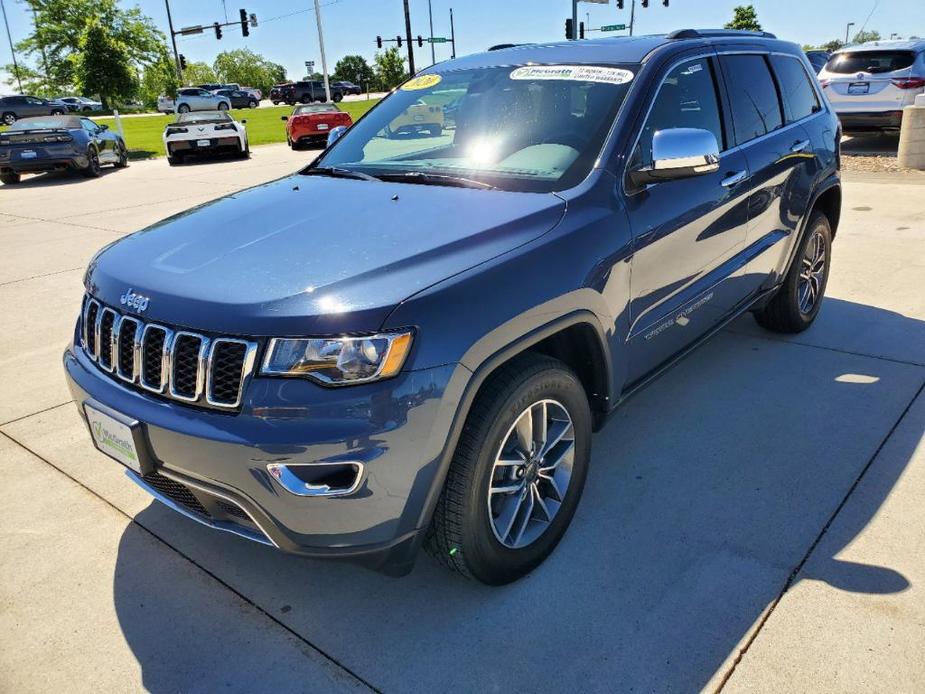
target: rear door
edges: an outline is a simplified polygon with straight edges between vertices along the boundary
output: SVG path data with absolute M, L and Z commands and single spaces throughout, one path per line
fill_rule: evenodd
M 720 61 L 730 97 L 735 143 L 745 155 L 751 175 L 745 255 L 749 262 L 741 281 L 746 295 L 774 284 L 785 270 L 787 258 L 808 205 L 813 183 L 818 171 L 812 138 L 804 125 L 821 111 L 821 104 L 800 59 L 787 55 L 754 54 L 720 55 Z
M 720 148 L 720 169 L 715 172 L 651 184 L 640 190 L 627 190 L 626 205 L 634 241 L 631 275 L 631 319 L 628 373 L 629 381 L 638 380 L 716 325 L 737 301 L 738 291 L 731 279 L 742 268 L 737 259 L 745 241 L 747 221 L 748 175 L 746 158 L 733 146 L 724 126 L 715 59 L 708 56 L 681 61 L 667 71 L 648 111 L 631 158 L 630 169 L 651 164 L 652 138 L 657 131 L 673 128 L 696 128 L 713 132 Z

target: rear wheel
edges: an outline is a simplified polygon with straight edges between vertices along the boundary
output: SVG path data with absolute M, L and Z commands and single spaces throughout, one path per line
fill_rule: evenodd
M 258 102 L 255 100 L 251 100 L 248 102 L 248 106 L 250 109 L 254 109 L 258 107 Z
M 565 533 L 579 501 L 586 476 L 590 452 L 591 416 L 587 396 L 577 376 L 562 362 L 542 355 L 527 354 L 502 367 L 482 388 L 468 416 L 459 441 L 425 542 L 429 552 L 448 568 L 488 584 L 497 585 L 513 582 L 535 568 L 550 554 Z
M 9 172 L 0 174 L 0 182 L 7 185 L 12 185 L 20 183 L 21 178 L 20 174 L 13 172 Z
M 102 175 L 102 171 L 98 152 L 95 147 L 90 146 L 87 153 L 88 165 L 81 171 L 85 177 L 92 178 L 98 177 Z
M 179 153 L 176 153 L 172 155 L 168 155 L 167 159 L 169 166 L 174 166 L 179 165 L 183 163 L 183 155 Z
M 306 94 L 301 97 L 300 100 L 301 103 L 311 103 L 312 100 L 310 96 Z
M 337 103 L 341 102 L 343 98 L 343 95 L 339 93 L 336 93 L 332 95 L 332 100 Z
M 52 116 L 57 116 L 64 115 L 64 111 L 61 109 L 54 109 L 50 112 Z
M 125 145 L 121 143 L 117 145 L 118 149 L 118 158 L 114 165 L 117 168 L 125 168 L 129 166 L 128 158 L 128 154 Z
M 190 109 L 189 105 L 185 104 L 180 104 L 177 108 L 177 112 L 180 113 L 189 113 L 191 109 Z
M 818 315 L 826 288 L 831 256 L 831 228 L 827 217 L 819 211 L 814 211 L 790 269 L 782 285 L 768 304 L 754 314 L 757 322 L 766 329 L 784 333 L 798 333 L 809 327 Z
M 246 159 L 250 158 L 249 142 L 245 141 L 243 148 L 239 153 L 239 158 Z
M 217 110 L 222 111 L 227 111 L 229 108 L 228 104 L 224 102 L 220 102 L 217 107 Z
M 438 125 L 434 125 L 429 128 L 429 132 L 431 136 L 438 136 L 442 135 L 442 126 Z

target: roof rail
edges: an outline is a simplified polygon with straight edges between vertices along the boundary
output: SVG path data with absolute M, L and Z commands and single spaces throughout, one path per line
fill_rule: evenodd
M 494 51 L 517 47 L 527 45 L 533 45 L 531 44 L 525 44 L 505 43 L 497 44 L 492 46 L 487 49 L 489 51 Z
M 670 32 L 667 36 L 668 39 L 685 39 L 715 37 L 734 37 L 738 36 L 767 38 L 776 39 L 776 35 L 769 32 L 729 29 L 681 29 Z

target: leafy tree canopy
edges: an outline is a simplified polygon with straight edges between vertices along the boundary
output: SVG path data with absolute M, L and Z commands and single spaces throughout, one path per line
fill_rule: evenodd
M 162 46 L 158 60 L 145 67 L 140 85 L 139 96 L 144 105 L 149 108 L 155 108 L 159 95 L 166 95 L 174 99 L 179 85 L 176 74 L 175 63 L 168 55 L 166 46 Z
M 79 40 L 79 50 L 72 58 L 74 82 L 81 94 L 99 94 L 105 109 L 113 100 L 130 98 L 136 91 L 138 87 L 135 72 L 130 65 L 131 61 L 128 48 L 122 43 L 96 19 L 92 19 L 83 32 Z
M 758 21 L 756 8 L 752 5 L 743 5 L 734 8 L 734 16 L 732 20 L 723 26 L 726 28 L 731 29 L 754 31 L 762 31 L 762 26 Z
M 183 70 L 183 79 L 186 85 L 193 85 L 213 83 L 219 82 L 217 75 L 211 66 L 204 62 L 188 62 L 186 69 Z
M 236 83 L 243 86 L 256 87 L 266 95 L 272 86 L 285 80 L 286 74 L 285 68 L 248 49 L 244 48 L 227 51 L 218 54 L 213 64 L 213 70 L 219 81 L 225 83 Z
M 375 74 L 377 86 L 380 90 L 389 90 L 400 84 L 408 78 L 408 74 L 405 69 L 404 60 L 400 52 L 397 47 L 390 47 L 384 51 L 375 53 Z
M 868 31 L 862 30 L 857 32 L 853 38 L 853 43 L 857 44 L 862 43 L 881 40 L 881 36 L 878 31 L 874 30 Z
M 340 59 L 336 65 L 332 77 L 336 81 L 349 81 L 364 87 L 374 81 L 375 75 L 373 69 L 361 55 L 347 55 Z
M 822 45 L 821 48 L 829 52 L 833 52 L 839 49 L 845 45 L 840 39 L 835 39 Z

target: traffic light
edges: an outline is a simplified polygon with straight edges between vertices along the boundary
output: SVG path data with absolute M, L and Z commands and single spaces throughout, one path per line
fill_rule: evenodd
M 583 21 L 579 23 L 579 39 L 584 39 L 585 37 L 585 24 Z
M 573 38 L 573 24 L 571 18 L 567 18 L 565 21 L 565 37 L 569 40 Z
M 423 39 L 421 35 L 418 35 L 417 39 L 417 43 L 419 47 L 423 47 Z
M 649 2 L 649 0 L 641 0 L 641 6 L 644 8 L 648 8 Z
M 617 9 L 621 10 L 624 9 L 624 0 L 616 0 L 616 3 Z
M 383 45 L 382 37 L 377 35 L 376 40 L 377 48 L 381 49 Z
M 242 36 L 246 37 L 249 36 L 248 16 L 245 9 L 240 9 L 240 17 L 242 32 Z
M 179 65 L 181 70 L 185 70 L 187 66 L 186 58 L 183 54 L 179 54 Z
M 400 49 L 402 46 L 402 39 L 400 35 L 398 35 L 396 41 L 397 41 L 397 45 Z
M 219 40 L 222 38 L 222 29 L 219 23 L 215 22 L 213 25 L 215 31 L 216 39 Z
M 669 0 L 663 0 L 663 6 L 665 7 L 669 7 Z

